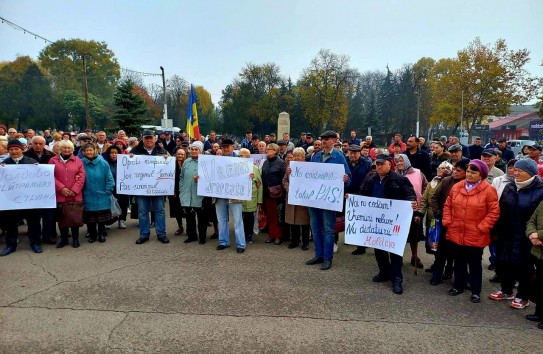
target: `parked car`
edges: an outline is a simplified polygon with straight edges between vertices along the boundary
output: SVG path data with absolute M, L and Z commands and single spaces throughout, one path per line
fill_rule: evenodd
M 527 145 L 531 146 L 532 145 L 537 144 L 537 142 L 532 140 L 511 140 L 507 142 L 512 151 L 514 152 L 515 156 L 521 151 L 523 147 Z

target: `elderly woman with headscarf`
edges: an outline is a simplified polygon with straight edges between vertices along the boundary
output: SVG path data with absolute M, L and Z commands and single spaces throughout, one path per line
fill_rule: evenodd
M 404 154 L 397 154 L 394 159 L 396 171 L 399 175 L 407 178 L 412 185 L 417 197 L 417 203 L 420 207 L 422 200 L 422 194 L 425 189 L 428 182 L 425 176 L 419 169 L 412 167 L 409 158 Z M 411 261 L 411 265 L 421 269 L 424 267 L 417 255 L 417 249 L 418 243 L 422 238 L 422 226 L 421 222 L 422 218 L 421 214 L 416 210 L 413 215 L 413 216 L 407 241 L 410 245 L 412 254 Z
M 435 217 L 433 210 L 430 206 L 430 201 L 444 177 L 451 176 L 453 171 L 453 167 L 448 161 L 443 161 L 437 168 L 437 174 L 427 186 L 422 197 L 419 211 L 422 216 L 426 215 L 426 228 L 427 234 L 432 222 Z M 433 265 L 429 268 L 428 272 L 431 272 L 433 269 Z M 428 247 L 426 252 L 432 253 Z
M 451 241 L 455 258 L 454 277 L 454 285 L 449 291 L 449 295 L 456 296 L 462 293 L 465 289 L 467 277 L 467 269 L 469 266 L 469 277 L 472 293 L 470 301 L 474 303 L 479 303 L 482 283 L 482 256 L 484 248 L 490 243 L 490 231 L 500 216 L 500 208 L 496 190 L 485 180 L 488 176 L 488 167 L 483 161 L 476 159 L 469 163 L 466 172 L 466 179 L 453 186 L 443 209 L 443 226 L 447 228 L 446 238 Z
M 521 159 L 514 164 L 514 181 L 506 185 L 500 199 L 500 209 L 501 213 L 494 229 L 494 234 L 496 238 L 497 264 L 497 271 L 501 278 L 501 289 L 489 295 L 490 300 L 513 300 L 510 305 L 513 308 L 522 309 L 529 305 L 529 278 L 533 274 L 534 264 L 530 255 L 532 244 L 525 234 L 526 224 L 540 203 L 543 199 L 543 183 L 537 175 L 538 167 L 532 159 Z M 514 296 L 513 291 L 515 281 L 519 282 L 516 296 Z

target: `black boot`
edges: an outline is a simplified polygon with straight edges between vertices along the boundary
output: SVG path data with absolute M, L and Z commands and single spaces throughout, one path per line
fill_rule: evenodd
M 398 277 L 393 280 L 392 289 L 395 294 L 402 294 L 403 292 L 402 279 Z
M 62 237 L 60 242 L 57 244 L 56 248 L 61 248 L 65 247 L 68 243 L 68 238 L 66 237 Z
M 106 237 L 105 237 L 107 233 L 105 232 L 100 232 L 98 236 L 98 240 L 101 244 L 102 243 L 106 242 Z
M 78 248 L 80 247 L 80 243 L 78 239 L 78 237 L 73 237 L 72 243 L 72 247 L 74 248 Z

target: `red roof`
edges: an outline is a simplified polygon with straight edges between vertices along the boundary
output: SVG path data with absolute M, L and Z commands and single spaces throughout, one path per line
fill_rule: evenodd
M 504 125 L 507 125 L 516 121 L 524 119 L 531 118 L 531 116 L 534 116 L 534 118 L 539 118 L 538 113 L 537 111 L 529 111 L 531 112 L 527 112 L 508 117 L 498 120 L 489 123 L 489 125 L 490 129 L 494 129 Z

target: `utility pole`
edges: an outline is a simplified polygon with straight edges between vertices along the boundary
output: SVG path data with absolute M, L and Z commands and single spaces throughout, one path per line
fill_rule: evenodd
M 420 126 L 420 99 L 421 101 L 420 94 L 420 88 L 417 92 L 417 112 L 416 131 L 416 137 L 419 138 L 420 136 L 419 132 Z
M 167 110 L 167 102 L 166 89 L 166 85 L 164 69 L 161 65 L 160 68 L 162 73 L 163 89 L 164 104 L 163 113 L 163 118 L 161 121 L 161 126 L 164 128 L 171 128 L 173 127 L 173 123 L 171 119 L 168 119 Z
M 82 55 L 84 71 L 84 87 L 85 107 L 85 111 L 86 129 L 91 129 L 92 125 L 90 117 L 89 99 L 88 94 L 88 90 L 87 69 L 87 65 L 86 61 L 87 57 L 86 53 Z

